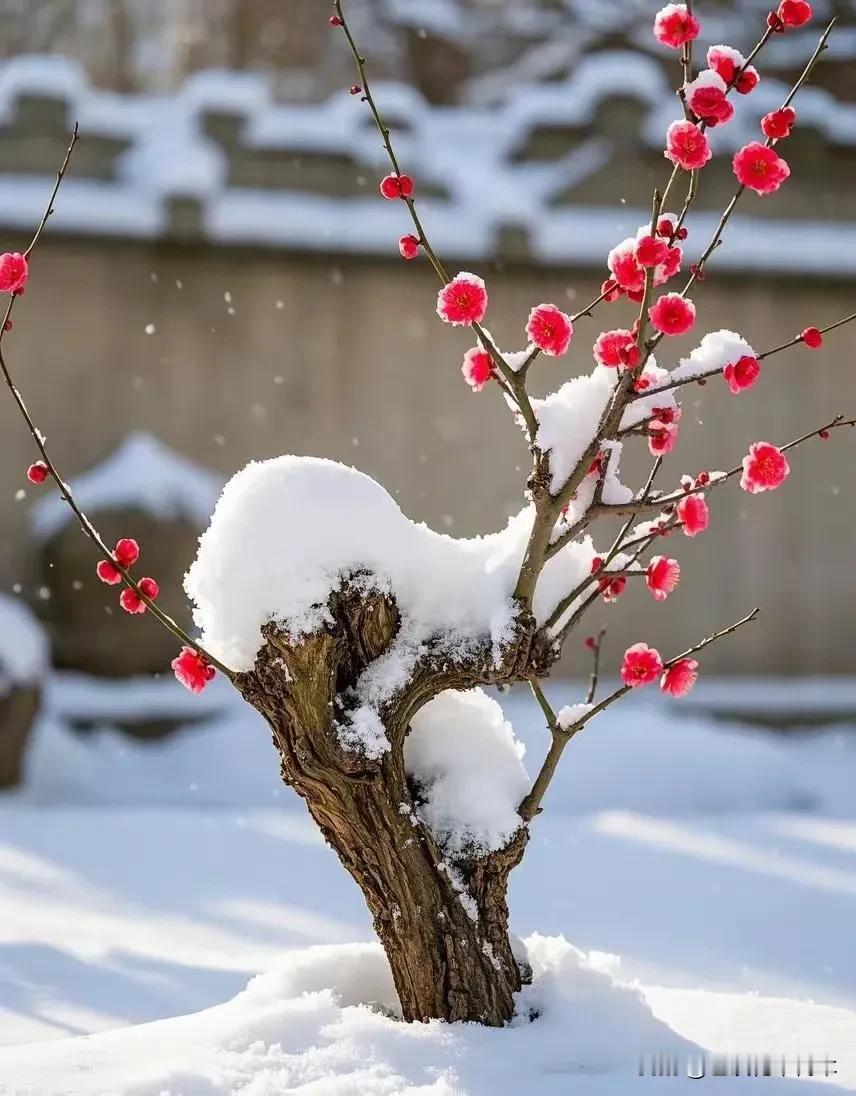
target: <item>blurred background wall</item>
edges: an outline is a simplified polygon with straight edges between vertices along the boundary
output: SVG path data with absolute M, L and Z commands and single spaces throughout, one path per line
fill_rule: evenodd
M 409 228 L 402 206 L 380 201 L 375 184 L 386 168 L 363 103 L 347 94 L 353 70 L 321 0 L 3 0 L 0 75 L 0 221 L 3 249 L 22 249 L 39 216 L 75 118 L 84 134 L 9 338 L 9 360 L 61 466 L 71 478 L 102 465 L 91 503 L 114 513 L 100 522 L 117 535 L 154 516 L 167 526 L 159 573 L 173 569 L 163 602 L 180 613 L 178 580 L 192 553 L 198 515 L 181 503 L 182 485 L 196 474 L 180 462 L 132 498 L 110 490 L 127 468 L 103 463 L 133 431 L 144 431 L 223 478 L 249 460 L 290 452 L 325 455 L 355 464 L 384 483 L 409 515 L 460 536 L 493 530 L 520 506 L 527 451 L 495 391 L 472 396 L 459 375 L 468 335 L 442 327 L 432 313 L 436 283 L 423 263 L 402 265 L 395 242 Z M 647 29 L 657 4 L 604 5 L 576 0 L 352 0 L 350 5 L 404 164 L 416 180 L 429 235 L 450 266 L 483 272 L 491 292 L 490 329 L 505 349 L 519 349 L 529 307 L 546 299 L 575 311 L 598 294 L 608 249 L 644 221 L 652 187 L 665 179 L 661 134 L 675 114 L 675 58 L 660 56 Z M 617 647 L 642 637 L 675 650 L 759 603 L 763 622 L 710 651 L 706 667 L 724 672 L 805 673 L 853 672 L 853 448 L 840 437 L 801 449 L 786 490 L 756 499 L 728 487 L 712 499 L 712 530 L 695 541 L 670 542 L 685 571 L 680 591 L 656 614 L 639 590 L 590 617 L 608 624 Z M 843 22 L 799 107 L 800 124 L 786 147 L 793 178 L 773 199 L 746 196 L 699 292 L 700 332 L 731 327 L 762 351 L 856 309 L 856 16 L 850 4 L 816 4 Z M 0 586 L 35 604 L 57 634 L 104 631 L 101 653 L 60 642 L 63 662 L 99 672 L 126 672 L 108 656 L 125 641 L 144 648 L 140 623 L 110 612 L 86 551 L 66 548 L 60 523 L 32 524 L 36 489 L 24 489 L 30 444 L 8 401 L 0 401 Z M 666 462 L 671 475 L 736 465 L 752 440 L 785 441 L 841 412 L 856 413 L 853 328 L 844 328 L 819 351 L 793 350 L 770 360 L 753 392 L 732 398 L 720 381 L 687 392 L 679 451 Z M 773 40 L 761 59 L 762 82 L 715 141 L 723 154 L 756 136 L 758 117 L 778 104 L 814 47 L 812 31 Z M 591 366 L 590 347 L 600 329 L 632 323 L 631 306 L 622 301 L 580 321 L 569 358 L 539 363 L 536 382 L 544 390 Z M 727 154 L 706 168 L 687 256 L 700 252 L 734 186 Z M 749 50 L 768 4 L 712 3 L 704 45 L 724 41 Z M 698 340 L 668 340 L 658 357 L 668 367 Z M 582 664 L 574 648 L 567 669 Z

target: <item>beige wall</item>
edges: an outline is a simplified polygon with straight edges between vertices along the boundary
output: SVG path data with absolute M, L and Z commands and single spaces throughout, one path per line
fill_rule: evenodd
M 493 530 L 519 505 L 527 452 L 495 391 L 472 396 L 460 377 L 459 362 L 471 339 L 442 325 L 433 314 L 435 284 L 425 267 L 267 253 L 184 248 L 176 246 L 49 240 L 40 251 L 8 345 L 9 362 L 60 464 L 70 476 L 103 457 L 133 428 L 146 428 L 195 458 L 229 474 L 248 460 L 289 452 L 325 455 L 353 463 L 382 481 L 410 515 L 460 535 Z M 604 620 L 616 651 L 642 637 L 672 652 L 759 603 L 765 614 L 744 636 L 717 646 L 706 658 L 708 668 L 732 672 L 854 672 L 853 549 L 856 437 L 838 437 L 800 451 L 785 490 L 753 499 L 731 485 L 713 498 L 713 530 L 694 542 L 679 536 L 666 543 L 683 564 L 685 581 L 666 605 L 656 606 L 639 591 L 590 615 L 591 627 Z M 758 388 L 734 398 L 717 381 L 687 394 L 680 451 L 667 462 L 663 483 L 705 467 L 726 468 L 738 462 L 750 440 L 785 441 L 840 411 L 856 413 L 853 329 L 844 329 L 821 352 L 793 351 L 770 360 Z M 790 281 L 771 286 L 752 279 L 705 283 L 697 294 L 703 330 L 729 325 L 762 349 L 785 340 L 809 322 L 822 325 L 853 309 L 853 285 Z M 543 299 L 581 304 L 596 293 L 600 278 L 568 271 L 521 270 L 488 274 L 492 300 L 489 325 L 502 345 L 516 349 L 530 305 Z M 26 536 L 28 503 L 13 500 L 33 451 L 23 426 L 6 400 L 0 401 L 0 520 L 3 532 L 0 584 L 31 583 Z M 598 322 L 582 320 L 570 359 L 538 363 L 537 380 L 549 386 L 586 367 Z M 611 327 L 631 321 L 624 303 L 602 312 Z M 668 342 L 662 364 L 672 363 L 680 344 Z M 570 670 L 579 665 L 579 645 L 573 642 Z

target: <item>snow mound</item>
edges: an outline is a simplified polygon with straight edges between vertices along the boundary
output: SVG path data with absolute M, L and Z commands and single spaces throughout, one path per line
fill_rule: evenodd
M 71 482 L 77 501 L 90 514 L 106 510 L 141 510 L 161 522 L 184 518 L 201 529 L 207 522 L 222 486 L 222 478 L 172 450 L 159 439 L 144 432 L 131 432 L 108 458 Z M 32 528 L 37 538 L 44 541 L 56 535 L 72 517 L 70 510 L 58 493 L 40 501 L 33 511 Z
M 501 532 L 470 539 L 457 539 L 410 520 L 381 486 L 358 470 L 321 458 L 287 456 L 249 464 L 226 485 L 184 584 L 206 647 L 234 670 L 249 670 L 262 643 L 261 628 L 274 620 L 297 639 L 328 623 L 327 598 L 345 576 L 370 573 L 373 584 L 394 594 L 403 622 L 394 647 L 372 665 L 360 685 L 361 705 L 352 731 L 370 749 L 383 749 L 377 724 L 377 708 L 403 684 L 426 639 L 447 636 L 451 659 L 489 638 L 496 652 L 509 637 L 514 617 L 512 594 L 532 525 L 534 510 L 526 506 Z M 594 552 L 589 538 L 570 544 L 550 560 L 540 580 L 533 610 L 544 621 L 561 598 L 589 573 Z
M 504 1030 L 466 1024 L 405 1024 L 396 1018 L 397 1005 L 389 969 L 379 944 L 352 944 L 314 947 L 288 955 L 277 969 L 256 977 L 232 1001 L 196 1014 L 94 1036 L 0 1049 L 0 1074 L 18 1096 L 95 1096 L 162 1096 L 167 1092 L 188 1096 L 271 1096 L 275 1093 L 363 1096 L 484 1096 L 500 1093 L 566 1094 L 580 1074 L 612 1075 L 610 1089 L 634 1077 L 636 1056 L 643 1048 L 678 1054 L 695 1048 L 652 1015 L 640 992 L 616 981 L 617 959 L 598 953 L 583 954 L 564 939 L 533 935 L 525 941 L 535 980 L 518 997 L 518 1017 Z
M 416 813 L 426 823 L 443 849 L 452 859 L 475 852 L 481 854 L 504 847 L 522 822 L 516 808 L 529 790 L 529 778 L 521 760 L 526 749 L 516 737 L 499 704 L 479 688 L 464 692 L 443 691 L 415 715 L 404 748 L 406 772 L 417 784 L 421 801 Z
M 41 679 L 48 665 L 49 655 L 47 639 L 43 629 L 26 605 L 17 598 L 0 594 L 0 698 L 16 685 L 33 683 Z

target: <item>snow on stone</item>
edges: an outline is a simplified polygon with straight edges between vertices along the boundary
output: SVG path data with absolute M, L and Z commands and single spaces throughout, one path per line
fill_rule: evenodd
M 405 768 L 417 789 L 417 815 L 427 825 L 444 851 L 453 859 L 473 854 L 480 855 L 504 847 L 522 823 L 516 809 L 529 790 L 529 778 L 521 761 L 526 747 L 517 739 L 499 704 L 479 688 L 464 692 L 444 691 L 430 701 L 414 717 L 404 747 Z
M 693 350 L 688 358 L 683 358 L 668 376 L 670 380 L 687 380 L 723 369 L 726 365 L 734 363 L 742 356 L 757 356 L 749 343 L 736 333 L 722 328 L 722 330 L 708 333 L 703 337 L 699 346 Z
M 39 681 L 47 668 L 49 660 L 49 650 L 45 632 L 30 610 L 19 598 L 0 594 L 0 698 L 8 693 L 14 686 L 31 684 Z
M 106 510 L 140 510 L 161 521 L 184 519 L 200 528 L 206 524 L 223 482 L 220 477 L 171 449 L 156 437 L 142 432 L 135 432 L 128 435 L 116 450 L 99 465 L 71 480 L 71 486 L 77 501 L 86 512 L 95 513 Z M 57 493 L 39 501 L 32 512 L 32 529 L 37 538 L 45 541 L 56 535 L 73 516 L 68 506 Z

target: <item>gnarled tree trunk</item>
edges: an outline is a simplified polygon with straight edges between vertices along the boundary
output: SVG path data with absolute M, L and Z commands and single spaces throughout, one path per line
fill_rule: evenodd
M 523 677 L 522 665 L 531 663 L 531 625 L 521 626 L 520 640 L 497 667 L 491 654 L 463 665 L 427 655 L 383 717 L 391 748 L 377 761 L 342 747 L 336 735 L 336 719 L 345 697 L 361 673 L 393 640 L 400 624 L 394 602 L 382 593 L 366 594 L 364 584 L 352 584 L 331 597 L 329 605 L 334 624 L 296 644 L 271 625 L 253 671 L 240 676 L 237 683 L 245 698 L 266 717 L 282 760 L 282 778 L 304 798 L 312 816 L 363 893 L 388 959 L 405 1020 L 475 1021 L 497 1027 L 512 1018 L 514 993 L 521 988 L 522 973 L 510 945 L 506 896 L 508 875 L 522 857 L 529 833 L 523 825 L 504 849 L 470 861 L 449 863 L 426 826 L 418 821 L 405 771 L 403 745 L 411 717 L 425 703 L 442 690 Z

